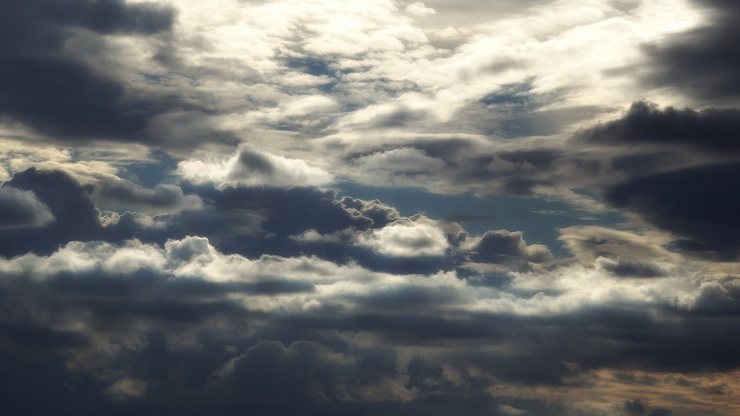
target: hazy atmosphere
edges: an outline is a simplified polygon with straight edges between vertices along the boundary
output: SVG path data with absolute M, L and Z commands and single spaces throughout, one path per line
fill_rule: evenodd
M 8 415 L 509 416 L 739 416 L 740 412 L 740 2 L 732 0 L 175 0 L 1 0 L 0 15 L 0 413 Z

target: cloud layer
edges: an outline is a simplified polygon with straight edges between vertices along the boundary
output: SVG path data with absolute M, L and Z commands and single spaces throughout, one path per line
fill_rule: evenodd
M 740 236 L 740 152 L 740 113 L 737 47 L 740 7 L 727 0 L 551 0 L 501 1 L 179 0 L 34 0 L 0 6 L 0 352 L 2 414 L 360 415 L 719 416 L 740 414 Z

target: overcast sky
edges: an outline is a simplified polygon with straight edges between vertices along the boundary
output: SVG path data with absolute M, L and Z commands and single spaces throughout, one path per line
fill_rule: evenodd
M 740 414 L 740 2 L 729 0 L 233 0 L 7 0 L 0 3 L 0 411 L 9 415 L 259 415 L 730 416 Z

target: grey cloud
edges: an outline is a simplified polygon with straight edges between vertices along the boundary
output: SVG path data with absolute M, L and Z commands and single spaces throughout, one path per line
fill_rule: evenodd
M 717 281 L 707 282 L 702 286 L 697 301 L 696 309 L 701 313 L 719 316 L 731 316 L 739 312 L 736 300 L 740 299 L 740 280 L 734 277 L 727 277 Z
M 624 410 L 627 416 L 670 416 L 674 413 L 669 409 L 661 408 L 653 408 L 638 398 L 632 400 L 626 400 L 624 406 Z
M 597 226 L 582 226 L 580 227 L 568 227 L 560 230 L 561 234 L 559 238 L 577 258 L 586 263 L 592 262 L 599 257 L 607 257 L 638 260 L 655 259 L 671 259 L 671 254 L 659 244 L 652 241 L 645 237 L 635 233 Z
M 380 229 L 401 218 L 396 209 L 377 201 L 368 201 L 347 197 L 340 200 L 334 191 L 324 191 L 314 188 L 216 188 L 211 185 L 184 184 L 180 187 L 162 184 L 150 190 L 127 181 L 101 182 L 90 191 L 62 172 L 47 172 L 31 169 L 15 174 L 8 186 L 37 193 L 39 202 L 47 205 L 57 221 L 32 230 L 0 229 L 0 253 L 10 256 L 32 251 L 46 253 L 67 242 L 75 240 L 85 241 L 98 240 L 118 242 L 131 238 L 163 244 L 169 239 L 197 235 L 208 237 L 219 249 L 229 252 L 257 256 L 264 254 L 294 255 L 309 253 L 346 263 L 354 258 L 371 267 L 403 268 L 409 272 L 449 267 L 449 263 L 441 258 L 429 263 L 426 258 L 403 260 L 382 259 L 365 250 L 354 250 L 342 244 L 304 244 L 290 238 L 311 230 L 323 235 L 351 229 L 361 232 L 371 229 Z M 101 216 L 93 201 L 103 207 L 119 209 L 134 209 L 145 212 L 127 212 L 117 215 Z M 22 244 L 16 241 L 23 234 Z M 442 239 L 446 238 L 441 230 Z
M 478 240 L 469 246 L 464 248 L 472 261 L 484 263 L 494 263 L 507 264 L 517 267 L 526 269 L 529 262 L 540 263 L 548 261 L 554 258 L 546 246 L 538 245 L 528 245 L 523 237 L 523 233 L 519 231 L 513 232 L 506 230 L 489 230 L 482 235 Z
M 64 49 L 65 40 L 69 39 L 77 28 L 89 29 L 88 36 L 124 34 L 151 34 L 170 30 L 174 20 L 174 9 L 148 3 L 130 4 L 117 0 L 81 1 L 33 1 L 8 4 L 0 18 L 0 100 L 0 114 L 22 122 L 43 133 L 70 140 L 81 137 L 132 139 L 135 134 L 142 132 L 150 115 L 158 110 L 154 100 L 130 98 L 125 84 L 88 66 Z
M 158 214 L 157 213 L 177 212 L 182 210 L 197 209 L 202 208 L 203 202 L 197 195 L 185 195 L 180 187 L 175 185 L 159 184 L 152 189 L 148 189 L 130 181 L 122 180 L 105 180 L 95 184 L 92 194 L 92 198 L 98 208 L 119 210 L 126 209 Z
M 9 228 L 37 227 L 47 225 L 55 220 L 54 216 L 47 205 L 37 199 L 34 193 L 30 191 L 22 191 L 8 186 L 4 186 L 0 188 L 0 229 Z
M 373 221 L 372 226 L 375 228 L 383 227 L 392 221 L 399 219 L 400 215 L 397 209 L 378 200 L 367 201 L 349 196 L 345 196 L 341 200 L 342 205 L 346 208 L 355 210 Z
M 219 187 L 232 186 L 262 186 L 279 187 L 325 185 L 333 180 L 332 175 L 320 167 L 313 166 L 300 159 L 290 158 L 255 149 L 246 144 L 240 144 L 232 158 L 219 162 L 204 162 L 197 160 L 188 160 L 178 163 L 178 173 L 187 180 L 197 183 L 212 183 Z
M 688 92 L 698 98 L 718 101 L 735 100 L 740 94 L 740 88 L 734 75 L 740 67 L 740 50 L 734 41 L 740 34 L 738 27 L 740 19 L 740 8 L 736 2 L 724 0 L 694 0 L 695 5 L 703 8 L 710 13 L 710 19 L 697 28 L 674 36 L 666 43 L 647 45 L 644 49 L 653 62 L 653 67 L 645 81 L 648 85 L 669 86 Z
M 61 405 L 71 396 L 88 398 L 84 406 L 123 412 L 135 408 L 199 413 L 212 405 L 228 414 L 245 406 L 262 415 L 277 411 L 304 414 L 325 414 L 335 412 L 402 414 L 410 409 L 428 409 L 429 403 L 463 403 L 479 396 L 462 414 L 497 414 L 503 405 L 540 414 L 576 414 L 546 402 L 527 402 L 504 396 L 493 398 L 483 393 L 490 385 L 569 386 L 567 380 L 582 371 L 610 367 L 648 371 L 702 371 L 737 367 L 737 342 L 735 321 L 722 318 L 737 314 L 735 282 L 727 281 L 723 290 L 707 290 L 701 305 L 712 305 L 725 292 L 722 316 L 704 306 L 694 310 L 675 310 L 667 305 L 636 309 L 620 302 L 549 315 L 486 313 L 470 310 L 464 282 L 453 279 L 448 286 L 430 284 L 434 276 L 407 277 L 405 285 L 394 284 L 400 277 L 381 282 L 369 271 L 343 269 L 315 259 L 264 258 L 252 260 L 221 254 L 201 238 L 192 237 L 159 247 L 130 242 L 120 246 L 101 243 L 73 243 L 51 256 L 10 260 L 19 268 L 0 263 L 0 294 L 6 307 L 0 313 L 3 330 L 0 349 L 26 368 L 56 368 L 39 391 L 45 402 Z M 276 273 L 293 282 L 328 284 L 334 278 L 338 290 L 349 281 L 368 290 L 362 296 L 325 292 L 327 304 L 305 308 L 292 304 L 306 295 L 321 297 L 320 291 L 290 290 L 262 291 L 251 283 L 272 282 Z M 15 376 L 13 391 L 28 392 L 34 383 L 12 364 L 5 369 Z M 10 406 L 24 406 L 25 414 L 43 413 L 43 405 L 27 403 L 23 393 L 6 398 Z M 124 388 L 110 390 L 121 379 L 146 384 L 146 394 L 127 394 Z M 94 263 L 70 273 L 77 263 L 66 261 L 83 254 Z M 255 299 L 266 296 L 285 305 L 271 308 Z M 27 348 L 46 351 L 47 355 L 26 355 Z M 53 388 L 68 383 L 73 392 Z M 406 358 L 410 346 L 415 353 Z
M 8 6 L 0 16 L 0 115 L 10 130 L 18 121 L 53 140 L 86 145 L 69 159 L 109 158 L 96 139 L 134 141 L 167 149 L 181 156 L 179 184 L 156 183 L 177 161 L 139 170 L 121 159 L 107 166 L 139 176 L 144 184 L 106 180 L 84 187 L 64 173 L 33 169 L 17 172 L 0 190 L 0 356 L 4 357 L 0 393 L 5 412 L 21 416 L 57 414 L 306 415 L 512 415 L 551 416 L 688 414 L 707 404 L 680 395 L 680 383 L 662 385 L 650 377 L 724 376 L 740 369 L 740 286 L 735 275 L 714 279 L 701 273 L 719 265 L 686 258 L 688 253 L 731 262 L 737 258 L 738 111 L 732 108 L 677 109 L 636 102 L 621 118 L 582 130 L 569 140 L 561 135 L 574 124 L 621 104 L 593 103 L 606 92 L 586 77 L 575 80 L 586 87 L 540 94 L 569 75 L 545 67 L 540 51 L 577 47 L 584 33 L 598 26 L 600 33 L 651 22 L 631 0 L 609 0 L 558 16 L 533 11 L 551 1 L 426 1 L 436 15 L 403 15 L 407 2 L 342 3 L 342 29 L 314 2 L 302 9 L 300 2 L 234 4 L 241 26 L 220 27 L 223 10 L 207 4 L 208 18 L 184 10 L 177 27 L 175 7 L 137 1 L 35 0 Z M 332 183 L 333 175 L 378 186 L 411 185 L 450 195 L 467 192 L 557 197 L 597 211 L 606 205 L 641 222 L 645 234 L 597 227 L 566 227 L 561 237 L 576 259 L 554 259 L 547 246 L 528 244 L 520 231 L 493 230 L 472 237 L 457 222 L 402 213 L 381 201 L 358 199 L 315 187 Z M 652 47 L 651 86 L 681 86 L 699 98 L 732 100 L 733 48 L 704 41 L 732 39 L 738 8 L 728 0 L 695 0 L 728 11 L 701 28 Z M 642 373 L 626 392 L 597 377 L 614 371 Z M 517 38 L 513 53 L 488 54 L 487 31 L 499 39 Z M 243 141 L 230 160 L 211 163 L 206 152 Z M 497 85 L 531 69 L 547 77 Z M 22 138 L 29 149 L 40 149 L 29 161 L 59 156 Z M 3 165 L 18 170 L 12 148 L 4 153 Z M 519 16 L 513 31 L 497 19 Z M 650 391 L 650 402 L 631 393 L 639 387 Z M 236 44 L 251 51 L 231 58 Z M 732 400 L 729 394 L 714 394 L 712 401 Z M 187 159 L 198 145 L 203 159 Z
M 466 130 L 472 128 L 483 134 L 511 139 L 535 136 L 544 136 L 558 134 L 572 124 L 598 115 L 605 109 L 597 106 L 580 106 L 557 109 L 546 109 L 528 108 L 529 104 L 535 106 L 527 102 L 520 102 L 518 98 L 511 97 L 512 103 L 499 103 L 491 100 L 501 100 L 505 99 L 495 96 L 487 96 L 480 102 L 473 102 L 458 111 L 456 124 L 462 129 Z
M 684 250 L 712 257 L 733 259 L 737 256 L 740 245 L 737 233 L 733 231 L 739 226 L 737 213 L 740 206 L 740 193 L 735 185 L 740 173 L 740 166 L 736 163 L 703 166 L 637 178 L 609 188 L 604 198 L 613 206 L 635 212 L 651 223 L 678 236 L 677 244 Z
M 669 276 L 669 272 L 664 268 L 652 262 L 627 259 L 618 259 L 615 261 L 611 261 L 601 262 L 601 267 L 606 270 L 618 276 L 646 278 Z
M 721 109 L 713 108 L 697 111 L 689 108 L 679 109 L 668 107 L 661 109 L 656 105 L 645 102 L 634 102 L 623 118 L 580 131 L 574 139 L 594 143 L 621 145 L 654 144 L 669 148 L 682 145 L 692 148 L 722 154 L 740 152 L 740 110 L 732 108 Z
M 430 15 L 426 15 L 420 18 L 423 23 L 430 23 L 442 28 L 446 28 L 450 25 L 457 25 L 461 27 L 466 27 L 477 23 L 494 21 L 501 18 L 523 13 L 531 8 L 545 5 L 551 2 L 550 0 L 532 0 L 516 1 L 508 0 L 498 1 L 494 3 L 478 0 L 470 0 L 463 2 L 464 6 L 458 6 L 442 0 L 428 0 L 423 2 L 426 6 L 434 9 L 437 13 Z M 414 1 L 410 1 L 407 3 L 414 3 Z
M 98 220 L 98 212 L 83 189 L 73 179 L 63 172 L 43 172 L 32 168 L 22 172 L 16 173 L 11 180 L 5 183 L 3 187 L 10 187 L 34 193 L 39 201 L 46 205 L 56 221 L 30 229 L 0 229 L 0 254 L 7 256 L 19 255 L 30 251 L 45 253 L 55 249 L 61 244 L 74 240 L 81 240 L 98 239 L 102 234 L 102 228 Z

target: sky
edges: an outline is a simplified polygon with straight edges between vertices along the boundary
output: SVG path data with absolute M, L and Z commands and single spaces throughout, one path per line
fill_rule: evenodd
M 729 0 L 142 0 L 8 0 L 0 3 L 0 405 L 7 415 L 200 415 L 721 416 L 740 415 L 740 2 Z

